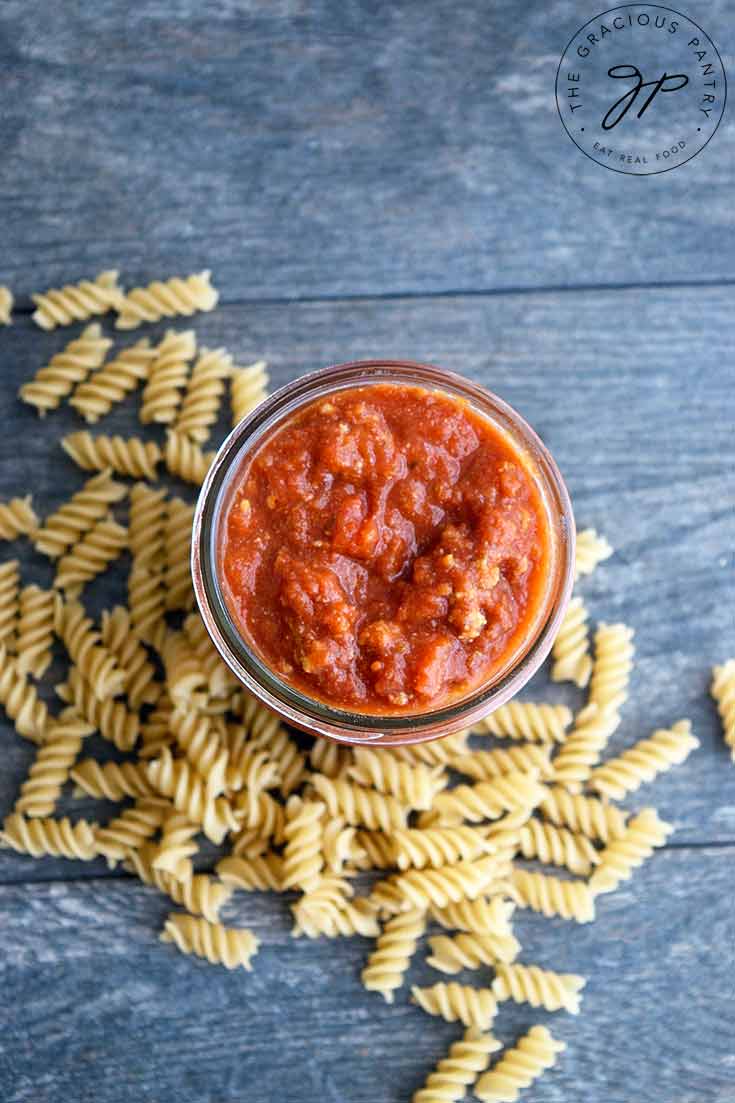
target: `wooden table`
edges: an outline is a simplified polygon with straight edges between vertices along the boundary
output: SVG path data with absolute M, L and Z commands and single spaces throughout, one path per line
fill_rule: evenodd
M 677 826 L 672 840 L 626 887 L 599 902 L 599 922 L 585 927 L 522 914 L 517 922 L 526 960 L 589 976 L 581 1017 L 554 1016 L 554 1031 L 570 1045 L 560 1065 L 525 1096 L 529 1103 L 729 1103 L 735 1099 L 735 777 L 707 691 L 710 666 L 733 654 L 733 399 L 735 239 L 731 113 L 705 152 L 680 170 L 644 180 L 610 173 L 581 156 L 559 126 L 552 92 L 557 60 L 569 37 L 595 10 L 579 3 L 325 0 L 266 0 L 27 3 L 5 0 L 1 13 L 3 280 L 17 290 L 22 311 L 2 335 L 0 498 L 28 490 L 47 513 L 82 480 L 58 447 L 58 436 L 80 425 L 69 408 L 42 423 L 15 399 L 16 387 L 69 338 L 69 330 L 44 335 L 31 324 L 29 293 L 118 265 L 127 284 L 211 266 L 223 297 L 219 310 L 196 321 L 201 342 L 228 345 L 242 364 L 264 355 L 276 385 L 330 362 L 385 356 L 433 361 L 488 385 L 523 412 L 551 447 L 568 481 L 580 526 L 595 525 L 617 552 L 582 589 L 595 619 L 623 619 L 636 629 L 637 665 L 614 751 L 685 715 L 702 743 L 687 763 L 637 795 Z M 211 968 L 156 942 L 167 902 L 120 871 L 95 863 L 36 862 L 5 851 L 0 852 L 0 1096 L 5 1103 L 175 1101 L 179 1103 L 405 1103 L 458 1031 L 411 1006 L 404 990 L 393 1008 L 362 990 L 358 974 L 369 948 L 363 940 L 293 942 L 283 899 L 241 893 L 227 916 L 254 929 L 264 944 L 252 975 Z M 34 750 L 3 723 L 0 811 L 9 811 Z M 687 0 L 686 13 L 705 24 L 733 71 L 731 0 Z M 546 1015 L 508 1006 L 497 1022 L 504 1043 Z M 539 676 L 527 696 L 579 704 L 580 695 Z M 104 431 L 133 431 L 136 404 L 131 400 L 106 419 Z M 49 565 L 17 545 L 29 578 L 49 584 Z M 410 981 L 435 982 L 421 951 L 411 968 Z M 120 594 L 104 584 L 91 595 L 96 609 Z

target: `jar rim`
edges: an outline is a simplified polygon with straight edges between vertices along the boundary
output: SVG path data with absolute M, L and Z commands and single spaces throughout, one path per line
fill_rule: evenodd
M 516 410 L 488 389 L 446 369 L 412 361 L 380 359 L 348 362 L 309 373 L 273 392 L 233 429 L 221 445 L 201 487 L 192 525 L 191 566 L 194 593 L 204 624 L 220 656 L 242 685 L 286 722 L 302 730 L 348 744 L 394 745 L 424 742 L 471 726 L 513 697 L 532 676 L 549 653 L 569 601 L 574 577 L 575 526 L 570 498 L 557 464 L 534 430 Z M 464 696 L 439 708 L 411 714 L 385 715 L 340 709 L 308 695 L 279 678 L 246 641 L 230 614 L 217 568 L 219 529 L 226 497 L 247 456 L 268 434 L 304 405 L 340 390 L 379 383 L 400 383 L 436 390 L 468 401 L 476 411 L 509 435 L 528 462 L 546 509 L 554 552 L 553 572 L 541 621 L 508 667 Z

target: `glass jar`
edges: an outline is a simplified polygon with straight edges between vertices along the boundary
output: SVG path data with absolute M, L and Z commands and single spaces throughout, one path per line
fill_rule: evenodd
M 194 590 L 203 621 L 221 657 L 243 686 L 291 726 L 344 743 L 394 745 L 427 741 L 467 728 L 512 698 L 525 685 L 549 653 L 569 601 L 574 575 L 575 528 L 570 498 L 554 460 L 534 431 L 511 407 L 489 391 L 457 375 L 432 366 L 405 361 L 382 360 L 347 363 L 311 373 L 276 391 L 235 427 L 220 448 L 202 486 L 194 518 L 191 561 Z M 333 707 L 294 688 L 274 673 L 245 641 L 230 615 L 219 577 L 218 552 L 222 542 L 222 526 L 245 459 L 261 442 L 303 406 L 342 389 L 367 386 L 376 382 L 419 386 L 460 398 L 509 436 L 535 478 L 549 522 L 548 585 L 537 622 L 519 651 L 486 683 L 474 688 L 466 697 L 430 711 L 408 715 L 362 714 Z

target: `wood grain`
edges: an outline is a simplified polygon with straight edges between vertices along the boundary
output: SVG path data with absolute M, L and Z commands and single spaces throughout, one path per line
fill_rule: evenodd
M 206 965 L 156 941 L 167 907 L 153 891 L 127 880 L 0 888 L 0 925 L 3 931 L 0 1078 L 4 1103 L 56 1103 L 60 1099 L 114 1103 L 191 1099 L 203 1103 L 277 1100 L 295 1103 L 405 1103 L 460 1031 L 412 1007 L 404 987 L 392 1008 L 361 988 L 358 977 L 370 945 L 363 939 L 309 942 L 291 940 L 285 900 L 270 896 L 239 894 L 226 910 L 230 924 L 250 927 L 263 942 L 251 975 Z M 553 1015 L 510 1004 L 503 1004 L 494 1029 L 506 1045 L 535 1022 L 543 1022 L 570 1045 L 560 1064 L 525 1096 L 529 1103 L 631 1103 L 725 1103 L 733 1097 L 732 974 L 735 925 L 731 904 L 732 859 L 717 848 L 702 848 L 693 863 L 688 853 L 661 852 L 623 889 L 599 903 L 599 921 L 585 927 L 518 913 L 517 928 L 526 961 L 588 976 L 580 1017 Z M 431 984 L 442 977 L 426 966 L 424 941 L 409 974 L 410 983 Z M 466 982 L 490 983 L 490 970 L 459 975 Z
M 213 5 L 182 0 L 128 6 L 109 0 L 34 4 L 5 0 L 0 11 L 0 88 L 4 110 L 0 193 L 3 209 L 3 279 L 22 295 L 119 265 L 130 282 L 212 266 L 228 300 L 664 282 L 708 282 L 735 278 L 731 200 L 732 119 L 727 115 L 707 149 L 684 168 L 643 181 L 607 171 L 582 156 L 561 128 L 553 88 L 559 59 L 569 39 L 596 10 L 572 0 L 485 3 L 481 0 L 388 3 L 383 0 L 235 0 Z M 686 12 L 710 33 L 732 71 L 732 0 L 688 0 Z

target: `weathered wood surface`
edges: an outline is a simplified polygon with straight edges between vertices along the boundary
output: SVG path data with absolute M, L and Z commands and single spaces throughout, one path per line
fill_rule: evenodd
M 212 265 L 228 300 L 664 282 L 704 282 L 735 278 L 731 186 L 733 119 L 729 111 L 707 149 L 684 168 L 643 181 L 603 170 L 576 150 L 560 124 L 553 94 L 557 65 L 568 40 L 597 9 L 573 0 L 486 3 L 481 0 L 386 3 L 369 0 L 230 0 L 226 3 L 154 2 L 138 4 L 5 0 L 0 11 L 0 93 L 3 105 L 3 154 L 0 171 L 3 235 L 2 277 L 23 294 L 118 264 L 130 280 Z M 733 71 L 732 0 L 687 0 L 686 13 L 704 25 Z
M 309 942 L 291 940 L 286 905 L 280 898 L 240 895 L 226 908 L 229 921 L 253 929 L 263 944 L 251 974 L 209 966 L 155 941 L 167 911 L 164 899 L 132 881 L 4 887 L 0 891 L 1 930 L 0 1078 L 4 1103 L 113 1103 L 195 1101 L 199 1103 L 405 1103 L 460 1031 L 411 1005 L 403 988 L 392 1007 L 360 987 L 359 974 L 370 946 L 364 939 Z M 570 1046 L 556 1067 L 524 1097 L 532 1103 L 731 1103 L 734 1083 L 732 978 L 735 967 L 735 920 L 732 907 L 733 856 L 716 847 L 657 854 L 626 888 L 599 902 L 599 919 L 587 927 L 519 913 L 517 926 L 526 961 L 588 976 L 581 1016 L 553 1015 L 508 1003 L 502 1006 L 495 1025 L 499 1038 L 508 1043 L 537 1021 L 545 1023 Z M 408 974 L 411 983 L 430 984 L 442 977 L 426 965 L 424 941 Z M 491 972 L 459 975 L 461 980 L 490 983 Z
M 731 369 L 734 342 L 729 289 L 669 290 L 409 300 L 229 307 L 195 320 L 202 342 L 230 346 L 241 363 L 263 354 L 270 360 L 274 385 L 338 359 L 392 355 L 429 359 L 493 387 L 527 416 L 553 450 L 568 480 L 580 526 L 596 525 L 614 544 L 617 554 L 580 586 L 595 620 L 622 619 L 636 628 L 638 659 L 623 723 L 612 744 L 614 751 L 681 717 L 689 716 L 703 745 L 686 764 L 640 792 L 634 803 L 653 801 L 678 828 L 673 843 L 735 842 L 735 779 L 707 690 L 710 666 L 735 651 L 733 552 L 735 525 L 731 434 L 735 411 Z M 0 393 L 0 418 L 13 429 L 0 440 L 0 499 L 30 487 L 44 513 L 54 508 L 84 479 L 55 442 L 81 422 L 68 406 L 43 421 L 15 399 L 15 389 L 68 335 L 38 333 L 25 318 L 1 336 L 7 379 Z M 0 775 L 0 810 L 9 809 L 33 754 L 32 745 L 14 735 L 3 719 L 5 766 Z M 65 863 L 37 862 L 0 852 L 0 881 L 69 876 Z M 87 589 L 91 608 L 124 598 L 124 569 Z M 137 396 L 104 420 L 96 431 L 135 433 Z M 4 554 L 21 554 L 29 578 L 50 582 L 50 566 L 22 541 Z M 543 672 L 528 689 L 526 696 L 579 703 L 580 697 L 570 687 L 548 686 Z M 615 318 L 615 337 L 602 336 L 600 318 Z M 102 865 L 81 868 L 78 876 L 99 875 Z

